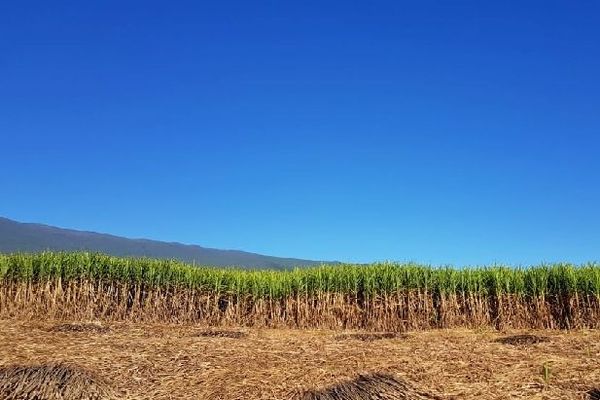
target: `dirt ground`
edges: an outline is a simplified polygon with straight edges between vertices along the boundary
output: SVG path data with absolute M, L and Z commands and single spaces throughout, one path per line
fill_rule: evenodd
M 382 373 L 400 377 L 419 389 L 446 399 L 591 399 L 587 392 L 600 387 L 600 331 L 511 331 L 507 332 L 459 330 L 440 330 L 392 335 L 354 335 L 350 332 L 262 329 L 209 329 L 198 326 L 116 323 L 99 327 L 78 325 L 71 327 L 63 322 L 42 322 L 3 320 L 0 324 L 0 367 L 60 363 L 87 369 L 106 381 L 126 399 L 294 399 L 305 391 L 325 388 L 366 373 Z M 522 334 L 536 335 L 532 340 L 522 336 L 513 342 L 499 339 Z

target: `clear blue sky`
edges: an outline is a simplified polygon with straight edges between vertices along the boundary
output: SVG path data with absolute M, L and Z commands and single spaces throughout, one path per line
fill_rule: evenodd
M 0 4 L 0 215 L 14 219 L 110 233 L 258 252 L 272 255 L 353 261 L 408 260 L 438 264 L 469 265 L 496 262 L 523 264 L 560 260 L 579 262 L 600 259 L 600 3 L 596 1 L 460 1 L 287 2 L 9 1 Z

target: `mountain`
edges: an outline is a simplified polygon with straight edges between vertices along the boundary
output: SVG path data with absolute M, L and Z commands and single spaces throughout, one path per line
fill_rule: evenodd
M 282 269 L 300 266 L 308 266 L 322 264 L 318 261 L 275 257 L 235 250 L 223 250 L 179 243 L 142 239 L 132 239 L 106 234 L 68 229 L 33 223 L 23 223 L 0 217 L 0 253 L 23 252 L 38 252 L 46 250 L 59 251 L 91 251 L 104 253 L 116 256 L 149 257 L 153 258 L 174 259 L 199 265 L 220 266 L 220 267 L 235 266 L 247 268 L 265 268 Z

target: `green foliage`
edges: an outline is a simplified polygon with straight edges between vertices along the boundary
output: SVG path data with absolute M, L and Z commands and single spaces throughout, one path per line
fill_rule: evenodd
M 545 384 L 549 384 L 549 383 L 552 373 L 550 362 L 544 362 L 542 366 L 541 372 L 542 378 Z
M 410 264 L 379 263 L 366 266 L 348 265 L 330 265 L 285 271 L 229 269 L 220 269 L 208 267 L 195 267 L 174 261 L 122 258 L 93 253 L 46 253 L 36 254 L 20 254 L 0 255 L 0 282 L 43 282 L 53 280 L 65 283 L 72 281 L 89 281 L 143 285 L 147 288 L 187 288 L 218 295 L 231 295 L 258 298 L 280 299 L 292 296 L 316 296 L 326 293 L 339 293 L 364 299 L 371 299 L 400 292 L 419 291 L 427 294 L 495 296 L 506 294 L 537 297 L 544 296 L 568 297 L 576 294 L 600 297 L 600 265 L 595 263 L 578 266 L 567 264 L 544 265 L 526 268 L 510 268 L 502 266 L 456 269 L 447 267 L 439 268 Z

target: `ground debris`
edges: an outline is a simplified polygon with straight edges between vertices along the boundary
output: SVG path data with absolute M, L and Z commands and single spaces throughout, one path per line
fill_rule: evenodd
M 590 400 L 600 400 L 600 388 L 595 388 L 593 389 L 592 389 L 587 392 L 588 398 Z
M 220 330 L 210 329 L 208 330 L 204 330 L 199 332 L 194 336 L 205 337 L 211 337 L 226 338 L 239 339 L 244 338 L 248 335 L 245 332 L 232 330 Z
M 508 336 L 496 339 L 495 342 L 504 344 L 509 345 L 520 346 L 533 345 L 535 344 L 548 342 L 551 340 L 547 337 L 528 334 L 522 334 L 520 335 L 516 335 Z
M 49 331 L 56 332 L 75 332 L 98 333 L 108 333 L 110 330 L 110 328 L 99 323 L 64 323 L 53 326 Z
M 33 365 L 32 366 L 16 365 L 0 368 L 0 398 L 4 400 L 112 400 L 117 398 L 115 394 L 106 383 L 99 379 L 89 372 L 80 368 L 61 364 Z
M 355 379 L 327 387 L 328 388 L 304 392 L 298 396 L 298 400 L 365 400 L 369 399 L 388 400 L 422 400 L 441 399 L 440 397 L 418 390 L 404 380 L 396 377 L 390 374 L 377 373 L 373 374 L 360 375 Z
M 335 338 L 337 340 L 352 340 L 369 341 L 367 342 L 386 339 L 401 338 L 403 339 L 409 336 L 406 335 L 392 332 L 385 332 L 383 333 L 347 333 L 336 335 Z

